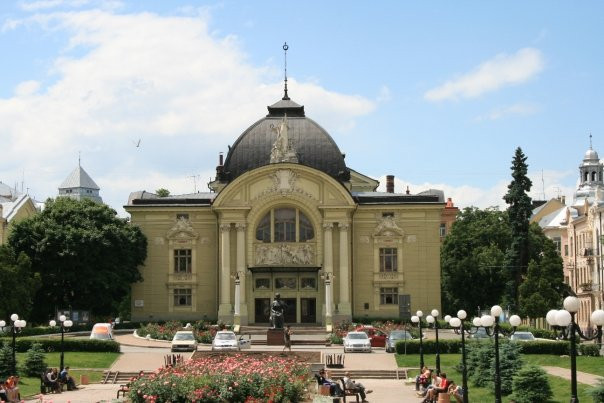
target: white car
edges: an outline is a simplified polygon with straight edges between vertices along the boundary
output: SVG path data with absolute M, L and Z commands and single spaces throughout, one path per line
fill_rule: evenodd
M 177 331 L 173 338 L 171 346 L 171 352 L 180 351 L 196 351 L 198 344 L 193 331 Z
M 113 328 L 112 324 L 108 323 L 96 323 L 93 327 L 90 335 L 90 339 L 105 340 L 113 340 L 113 334 L 112 332 Z
M 212 343 L 212 351 L 239 351 L 242 349 L 247 349 L 251 348 L 251 338 L 245 339 L 242 335 L 238 338 L 236 334 L 232 331 L 220 331 L 216 333 L 216 334 Z
M 345 354 L 347 352 L 359 351 L 364 352 L 370 352 L 372 351 L 370 339 L 366 333 L 361 331 L 350 331 L 343 340 L 344 350 Z
M 534 335 L 530 332 L 526 331 L 518 331 L 516 332 L 510 336 L 510 340 L 515 341 L 534 341 L 535 339 Z

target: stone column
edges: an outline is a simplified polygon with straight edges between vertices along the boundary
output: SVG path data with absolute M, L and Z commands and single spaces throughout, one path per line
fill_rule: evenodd
M 342 316 L 337 319 L 339 320 L 351 320 L 350 289 L 349 264 L 349 250 L 348 237 L 349 225 L 340 223 L 338 224 L 340 237 L 339 252 L 339 260 L 340 264 L 339 271 L 339 289 L 338 316 Z
M 237 239 L 237 253 L 236 268 L 240 281 L 239 309 L 240 313 L 241 324 L 246 325 L 248 322 L 248 313 L 246 297 L 246 289 L 247 285 L 246 276 L 247 271 L 246 262 L 245 234 L 246 228 L 246 223 L 236 223 Z
M 324 258 L 323 267 L 325 278 L 325 287 L 326 285 L 325 294 L 325 323 L 328 328 L 331 328 L 332 322 L 331 311 L 332 313 L 332 306 L 331 286 L 330 281 L 332 280 L 333 272 L 333 242 L 332 237 L 333 223 L 324 223 L 323 227 L 324 231 Z
M 229 223 L 220 224 L 221 242 L 220 246 L 221 250 L 221 259 L 220 282 L 219 293 L 220 291 L 220 302 L 218 315 L 218 319 L 226 323 L 230 322 L 232 318 L 230 298 L 230 233 L 231 227 Z

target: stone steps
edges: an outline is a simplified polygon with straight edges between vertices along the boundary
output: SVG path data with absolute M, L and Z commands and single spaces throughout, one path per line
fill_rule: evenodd
M 125 384 L 129 382 L 131 378 L 139 376 L 139 372 L 112 371 L 105 370 L 103 373 L 103 379 L 100 383 L 107 384 Z M 153 372 L 146 371 L 145 376 L 150 374 Z

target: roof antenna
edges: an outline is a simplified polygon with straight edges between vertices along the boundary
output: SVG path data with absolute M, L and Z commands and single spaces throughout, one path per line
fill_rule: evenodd
M 289 47 L 286 42 L 285 42 L 282 48 L 283 48 L 284 52 L 284 95 L 282 99 L 283 100 L 290 100 L 289 95 L 288 97 L 287 80 L 287 51 Z
M 78 167 L 81 167 L 81 151 L 79 151 L 78 154 Z
M 592 136 L 591 131 L 589 135 L 590 141 L 590 149 L 592 149 Z M 287 93 L 287 88 L 286 91 Z

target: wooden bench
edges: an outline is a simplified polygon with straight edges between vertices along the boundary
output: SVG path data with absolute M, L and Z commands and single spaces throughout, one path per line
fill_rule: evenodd
M 360 401 L 359 398 L 360 397 L 359 392 L 356 391 L 356 389 L 350 389 L 346 388 L 346 386 L 345 382 L 343 378 L 341 378 L 340 381 L 342 385 L 342 389 L 344 393 L 343 399 L 345 403 L 346 403 L 346 397 L 348 396 L 352 396 L 356 397 L 356 401 L 357 403 Z
M 121 393 L 123 397 L 126 397 L 126 393 L 129 391 L 130 387 L 130 383 L 122 385 L 121 384 L 117 392 L 117 398 L 119 399 Z

